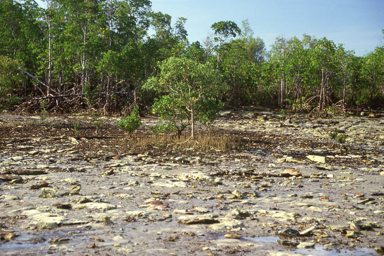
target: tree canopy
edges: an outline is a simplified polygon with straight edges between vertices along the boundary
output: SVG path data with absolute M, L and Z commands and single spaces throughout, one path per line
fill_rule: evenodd
M 175 20 L 168 14 L 152 10 L 152 3 L 148 0 L 90 0 L 84 1 L 46 0 L 47 8 L 42 8 L 33 0 L 2 0 L 0 4 L 0 57 L 1 65 L 9 67 L 14 66 L 22 68 L 37 79 L 17 71 L 7 81 L 7 94 L 11 93 L 25 101 L 32 97 L 44 99 L 55 97 L 55 101 L 47 101 L 47 107 L 63 112 L 76 108 L 90 107 L 103 110 L 103 114 L 122 113 L 132 104 L 151 105 L 161 96 L 167 96 L 174 106 L 185 106 L 175 102 L 175 95 L 155 87 L 144 93 L 143 86 L 165 78 L 165 74 L 177 77 L 175 71 L 167 70 L 170 65 L 176 64 L 189 67 L 196 78 L 200 71 L 193 69 L 205 67 L 223 83 L 218 98 L 227 106 L 236 106 L 248 104 L 305 110 L 312 108 L 325 109 L 336 104 L 363 105 L 374 107 L 382 106 L 384 99 L 384 62 L 383 45 L 363 57 L 356 57 L 352 51 L 345 50 L 342 44 L 337 45 L 329 38 L 317 38 L 304 34 L 301 39 L 297 37 L 288 38 L 278 37 L 268 52 L 263 40 L 255 35 L 247 20 L 243 20 L 241 28 L 233 21 L 217 21 L 211 25 L 211 34 L 201 41 L 188 42 L 187 19 L 182 17 Z M 59 103 L 65 100 L 66 95 L 80 95 L 65 108 Z M 216 91 L 207 82 L 207 89 Z M 162 101 L 156 101 L 159 107 Z M 205 88 L 203 95 L 208 95 Z

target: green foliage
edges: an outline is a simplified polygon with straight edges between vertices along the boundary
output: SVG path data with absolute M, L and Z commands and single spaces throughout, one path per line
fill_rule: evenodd
M 354 52 L 345 50 L 343 45 L 336 45 L 332 40 L 325 38 L 320 39 L 304 34 L 301 39 L 277 37 L 271 50 L 267 54 L 263 40 L 255 36 L 247 20 L 243 21 L 241 30 L 234 21 L 222 21 L 212 24 L 213 35 L 205 41 L 189 44 L 187 40 L 186 19 L 182 17 L 174 21 L 169 14 L 151 11 L 151 0 L 115 1 L 76 1 L 60 0 L 50 1 L 49 8 L 42 8 L 33 0 L 22 1 L 2 0 L 0 6 L 0 111 L 10 107 L 19 100 L 15 95 L 40 95 L 34 80 L 17 70 L 20 66 L 61 94 L 73 93 L 77 95 L 81 89 L 85 95 L 84 101 L 88 108 L 102 107 L 109 100 L 108 108 L 124 107 L 121 97 L 111 98 L 104 97 L 115 91 L 129 93 L 135 90 L 142 103 L 151 106 L 156 97 L 160 98 L 156 109 L 171 119 L 164 118 L 164 122 L 173 122 L 178 131 L 184 129 L 181 120 L 189 127 L 193 114 L 185 110 L 187 100 L 179 93 L 164 99 L 159 96 L 170 95 L 170 91 L 154 90 L 149 93 L 142 91 L 140 86 L 157 78 L 165 72 L 158 65 L 169 58 L 183 56 L 197 63 L 215 64 L 217 74 L 228 87 L 217 95 L 204 95 L 204 102 L 199 100 L 192 104 L 201 113 L 198 117 L 194 112 L 194 120 L 198 119 L 203 123 L 214 119 L 214 111 L 205 115 L 203 109 L 214 109 L 220 107 L 219 99 L 227 104 L 272 105 L 288 108 L 285 99 L 294 100 L 290 104 L 295 111 L 309 111 L 312 106 L 325 110 L 337 102 L 355 105 L 356 101 L 373 108 L 382 107 L 384 99 L 384 48 L 380 47 L 363 57 L 354 56 Z M 166 108 L 165 104 L 171 101 L 180 105 L 178 111 Z M 180 73 L 180 79 L 187 79 Z M 112 111 L 119 112 L 119 108 Z
M 74 130 L 76 134 L 77 136 L 79 131 L 78 130 L 78 129 L 80 125 L 78 121 L 77 123 L 74 123 L 73 126 Z
M 100 127 L 103 122 L 101 121 L 96 121 L 91 124 L 94 124 L 96 127 Z
M 337 137 L 336 139 L 339 143 L 343 144 L 346 140 L 347 137 L 349 137 L 345 134 L 342 135 Z
M 17 83 L 21 82 L 22 80 L 20 76 L 19 71 L 17 67 L 17 62 L 5 56 L 0 56 L 0 113 L 5 109 L 20 101 L 20 100 L 17 96 L 12 93 Z
M 119 128 L 130 134 L 140 127 L 142 123 L 141 120 L 141 119 L 138 113 L 139 109 L 137 106 L 135 106 L 132 111 L 130 115 L 126 117 L 123 117 L 123 120 L 118 121 L 118 124 Z
M 95 125 L 96 129 L 95 133 L 96 131 L 96 134 L 98 134 L 99 128 L 103 122 L 101 121 L 96 121 L 92 123 Z
M 329 135 L 331 139 L 336 139 L 338 135 L 338 131 L 336 130 L 331 132 L 330 131 Z
M 91 108 L 95 105 L 95 104 L 99 96 L 96 94 L 94 94 L 102 91 L 102 87 L 99 85 L 97 85 L 93 90 L 91 85 L 89 82 L 85 82 L 84 86 L 83 86 L 82 90 L 85 95 L 86 103 L 90 109 Z
M 46 119 L 46 116 L 48 112 L 45 107 L 46 102 L 44 101 L 43 100 L 40 104 L 41 110 L 41 117 L 40 117 L 42 121 Z
M 200 64 L 193 60 L 184 57 L 176 58 L 172 57 L 160 63 L 159 67 L 162 72 L 156 77 L 149 79 L 143 88 L 147 90 L 153 90 L 163 94 L 161 98 L 155 102 L 152 108 L 154 114 L 160 114 L 160 120 L 168 120 L 175 127 L 179 135 L 187 126 L 191 126 L 191 136 L 194 137 L 194 124 L 197 122 L 204 124 L 212 123 L 216 116 L 216 114 L 222 105 L 218 99 L 219 95 L 226 89 L 226 85 L 222 82 L 218 71 L 213 69 L 209 64 Z
M 300 99 L 296 99 L 296 102 L 292 104 L 292 110 L 294 111 L 299 110 L 304 111 L 308 111 L 310 110 L 310 106 L 308 102 L 307 104 L 305 97 L 302 97 L 300 101 Z
M 264 57 L 265 45 L 264 41 L 260 38 L 259 37 L 255 38 L 253 36 L 254 33 L 249 24 L 248 19 L 242 21 L 242 27 L 240 37 L 240 39 L 244 42 L 248 57 L 253 63 L 260 63 L 264 62 Z
M 345 139 L 349 136 L 345 134 L 339 135 L 338 136 L 339 132 L 336 130 L 329 133 L 330 138 L 337 141 L 338 143 L 342 144 L 347 140 Z
M 239 28 L 235 22 L 231 21 L 221 21 L 213 24 L 211 27 L 214 30 L 215 34 L 226 38 L 231 36 L 234 37 L 239 34 L 241 33 L 241 29 Z M 214 39 L 217 40 L 221 40 L 219 39 Z
M 167 132 L 178 132 L 178 127 L 172 122 L 163 123 L 163 120 L 160 120 L 160 124 L 151 127 L 151 130 L 156 133 L 159 134 Z
M 281 109 L 279 113 L 279 114 L 284 115 L 286 114 L 286 110 L 285 109 Z
M 286 102 L 290 105 L 292 105 L 292 104 L 294 101 L 290 99 L 284 99 L 284 102 Z

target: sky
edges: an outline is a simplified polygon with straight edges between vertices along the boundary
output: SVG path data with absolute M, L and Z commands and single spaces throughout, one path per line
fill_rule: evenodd
M 234 21 L 240 28 L 243 20 L 248 19 L 250 27 L 254 32 L 254 37 L 260 37 L 264 42 L 268 51 L 278 35 L 288 39 L 295 36 L 301 39 L 304 33 L 314 36 L 318 39 L 325 37 L 337 44 L 343 44 L 346 50 L 354 50 L 356 56 L 363 56 L 372 51 L 378 46 L 382 46 L 384 42 L 382 31 L 384 27 L 384 0 L 378 0 L 152 0 L 152 10 L 170 14 L 175 22 L 178 17 L 187 17 L 186 28 L 190 42 L 198 41 L 202 42 L 209 33 L 214 33 L 210 28 L 213 23 L 220 21 Z
M 354 50 L 356 56 L 363 56 L 372 51 L 378 46 L 384 45 L 382 30 L 384 26 L 384 0 L 152 0 L 152 11 L 170 14 L 174 23 L 179 17 L 188 18 L 185 27 L 188 33 L 189 42 L 203 41 L 209 33 L 214 33 L 210 28 L 213 23 L 220 21 L 234 21 L 240 28 L 243 20 L 248 19 L 250 27 L 254 32 L 254 37 L 260 37 L 264 42 L 268 51 L 278 36 L 288 38 L 295 36 L 301 39 L 304 33 L 314 36 L 318 39 L 325 37 L 337 44 L 343 44 L 346 50 Z

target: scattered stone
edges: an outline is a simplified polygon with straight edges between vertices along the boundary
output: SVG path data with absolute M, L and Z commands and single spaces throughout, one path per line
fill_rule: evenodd
M 103 224 L 109 226 L 109 225 L 113 225 L 113 223 L 110 218 L 109 216 L 101 216 L 101 220 Z
M 12 240 L 16 238 L 16 234 L 14 232 L 11 232 L 7 233 L 0 233 L 0 241 L 8 241 Z
M 207 215 L 194 215 L 180 216 L 178 219 L 178 223 L 183 224 L 189 225 L 202 224 L 207 224 L 220 223 L 217 219 L 218 216 L 216 215 L 209 214 Z
M 90 210 L 108 210 L 114 209 L 118 208 L 114 205 L 107 203 L 106 203 L 89 202 L 84 204 L 85 207 Z M 73 208 L 75 208 L 74 206 Z
M 214 224 L 209 226 L 210 229 L 217 230 L 231 230 L 236 228 L 240 228 L 244 227 L 244 226 L 243 222 L 236 220 L 233 220 L 229 221 L 224 221 L 220 223 Z
M 47 182 L 41 182 L 37 184 L 31 186 L 30 189 L 39 189 L 43 187 L 48 187 L 51 185 Z
M 51 230 L 59 227 L 57 223 L 55 222 L 40 222 L 36 224 L 36 228 L 40 230 L 45 229 Z
M 0 180 L 7 181 L 11 181 L 17 179 L 22 179 L 22 177 L 17 175 L 10 175 L 2 174 L 4 175 L 0 175 Z
M 280 230 L 277 234 L 281 236 L 296 237 L 300 235 L 300 233 L 296 230 L 288 228 L 286 229 L 285 229 L 281 231 Z
M 297 245 L 297 248 L 305 249 L 309 248 L 313 248 L 315 247 L 315 243 L 305 242 L 301 242 L 301 243 Z
M 61 244 L 68 243 L 70 239 L 68 238 L 60 238 L 56 239 L 50 239 L 49 242 L 51 244 Z
M 244 219 L 250 216 L 250 213 L 248 211 L 240 209 L 235 209 L 233 210 L 225 216 L 226 218 L 231 219 Z
M 56 203 L 51 205 L 54 206 L 59 209 L 71 209 L 72 207 L 72 205 L 70 204 L 66 204 Z
M 227 238 L 234 239 L 241 239 L 241 236 L 237 234 L 227 234 L 223 237 Z
M 17 170 L 12 170 L 13 175 L 14 174 L 21 175 L 38 175 L 47 174 L 47 172 L 40 170 L 35 170 L 31 169 L 33 170 L 25 169 L 15 169 Z
M 312 234 L 312 230 L 313 232 L 316 228 L 317 227 L 313 226 L 311 227 L 300 232 L 299 231 L 300 236 L 307 236 Z
M 277 240 L 277 242 L 279 245 L 293 247 L 297 247 L 300 243 L 295 241 L 281 240 Z
M 39 197 L 44 198 L 55 198 L 62 197 L 53 190 L 50 190 L 44 189 L 41 191 L 41 195 L 40 193 Z
M 320 163 L 326 163 L 326 157 L 322 156 L 314 155 L 307 155 L 306 157 L 312 161 Z

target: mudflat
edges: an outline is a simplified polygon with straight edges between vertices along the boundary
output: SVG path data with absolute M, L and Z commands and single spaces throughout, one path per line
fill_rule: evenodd
M 153 117 L 143 118 L 143 125 L 134 135 L 127 135 L 117 127 L 117 118 L 99 118 L 87 116 L 52 116 L 42 120 L 37 116 L 0 115 L 0 227 L 0 255 L 11 255 L 234 255 L 376 255 L 384 252 L 384 116 L 335 116 L 329 119 L 312 119 L 302 115 L 283 116 L 265 111 L 223 111 L 212 127 L 236 140 L 235 147 L 226 151 L 215 149 L 200 151 L 193 148 L 177 148 L 159 144 L 140 146 L 140 139 L 155 135 L 149 130 L 158 120 Z M 335 131 L 345 136 L 345 142 L 330 138 L 330 133 Z M 98 129 L 93 123 L 96 119 L 103 122 Z M 79 122 L 78 132 L 74 131 L 73 124 Z

